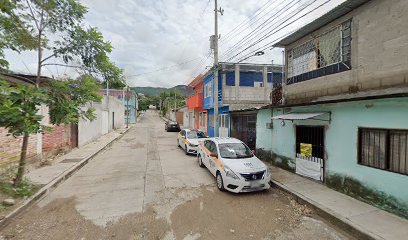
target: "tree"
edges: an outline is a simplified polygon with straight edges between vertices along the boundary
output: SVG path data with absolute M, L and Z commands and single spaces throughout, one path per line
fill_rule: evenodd
M 112 80 L 124 82 L 123 71 L 110 61 L 108 55 L 112 50 L 111 44 L 103 39 L 102 34 L 94 27 L 83 28 L 81 24 L 87 9 L 76 0 L 1 0 L 0 5 L 0 67 L 7 67 L 7 62 L 4 58 L 2 50 L 8 48 L 18 51 L 33 49 L 37 50 L 37 72 L 35 88 L 25 86 L 11 87 L 1 83 L 0 107 L 3 114 L 11 117 L 2 119 L 0 126 L 6 128 L 15 136 L 23 136 L 23 142 L 20 159 L 20 165 L 16 182 L 21 181 L 24 168 L 29 136 L 32 133 L 39 130 L 39 121 L 35 111 L 40 104 L 48 104 L 50 108 L 50 113 L 53 123 L 75 122 L 82 116 L 86 118 L 92 118 L 92 111 L 81 112 L 81 105 L 95 99 L 94 92 L 96 88 L 95 78 L 90 77 L 102 77 L 105 81 Z M 42 68 L 48 65 L 58 65 L 77 68 L 83 74 L 87 74 L 84 79 L 79 79 L 77 83 L 71 81 L 59 83 L 53 83 L 45 93 L 43 89 L 39 89 Z M 49 63 L 49 60 L 57 58 L 62 59 L 64 64 Z M 18 106 L 29 102 L 26 106 Z M 44 58 L 44 53 L 50 54 Z M 16 120 L 9 119 L 13 116 Z
M 99 89 L 98 85 L 96 83 L 94 78 L 88 75 L 84 75 L 75 80 L 71 80 L 62 82 L 60 81 L 52 81 L 48 90 L 48 98 L 46 103 L 49 108 L 50 122 L 57 125 L 61 124 L 76 123 L 82 118 L 93 120 L 95 119 L 94 110 L 93 108 L 81 109 L 90 102 L 99 102 L 102 97 L 97 93 Z
M 0 68 L 8 68 L 8 62 L 5 58 L 3 50 L 7 48 L 16 51 L 20 52 L 22 50 L 30 50 L 34 48 L 33 40 L 31 35 L 23 24 L 21 20 L 18 15 L 13 12 L 16 6 L 13 1 L 7 0 L 1 0 L 0 3 Z
M 21 17 L 24 27 L 28 29 L 34 39 L 34 43 L 37 54 L 37 72 L 36 87 L 39 87 L 41 73 L 44 66 L 51 65 L 56 65 L 76 68 L 89 75 L 98 76 L 102 77 L 105 81 L 108 80 L 123 82 L 123 73 L 115 64 L 111 62 L 107 54 L 113 50 L 110 42 L 104 41 L 102 34 L 94 27 L 83 28 L 81 24 L 88 9 L 76 0 L 20 0 L 16 6 L 17 10 Z M 62 59 L 65 64 L 55 63 L 50 63 L 49 60 L 56 58 Z M 49 51 L 51 55 L 44 57 L 45 50 Z
M 28 142 L 30 134 L 36 133 L 42 129 L 41 122 L 43 116 L 38 115 L 38 107 L 42 105 L 49 105 L 50 122 L 57 125 L 65 123 L 77 123 L 82 118 L 93 120 L 95 117 L 92 107 L 85 111 L 81 108 L 86 104 L 93 101 L 98 101 L 102 98 L 97 93 L 98 87 L 94 79 L 89 76 L 83 76 L 77 80 L 61 81 L 53 81 L 48 88 L 39 88 L 24 85 L 12 86 L 5 82 L 0 82 L 0 116 L 0 127 L 6 128 L 13 137 L 23 136 L 23 141 L 17 174 L 13 185 L 18 185 L 22 180 L 24 175 L 26 162 Z
M 0 126 L 8 129 L 9 134 L 13 135 L 14 137 L 23 136 L 23 141 L 17 176 L 14 183 L 19 184 L 22 180 L 24 173 L 26 161 L 27 150 L 29 135 L 37 132 L 40 128 L 40 122 L 42 118 L 41 116 L 37 115 L 38 109 L 37 109 L 45 100 L 45 95 L 41 88 L 39 89 L 26 86 L 10 87 L 7 83 L 3 82 L 0 85 L 0 98 L 1 102 L 0 109 Z

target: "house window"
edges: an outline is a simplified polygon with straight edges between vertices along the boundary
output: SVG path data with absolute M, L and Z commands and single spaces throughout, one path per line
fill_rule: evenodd
M 205 87 L 204 98 L 211 97 L 212 95 L 212 82 L 208 82 L 210 83 L 205 84 Z
M 351 69 L 350 58 L 351 60 L 351 20 L 349 20 L 316 37 L 292 49 L 287 52 L 288 64 L 288 78 L 287 83 L 291 84 L 319 77 L 344 71 Z
M 408 175 L 408 130 L 397 130 L 379 129 L 359 128 L 359 158 L 358 163 L 362 165 L 403 174 Z

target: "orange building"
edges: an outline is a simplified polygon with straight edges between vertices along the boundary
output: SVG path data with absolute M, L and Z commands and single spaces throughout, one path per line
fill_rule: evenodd
M 188 86 L 194 88 L 194 94 L 187 99 L 188 112 L 186 112 L 188 120 L 188 123 L 184 123 L 184 127 L 194 129 L 199 129 L 207 133 L 207 110 L 202 109 L 203 105 L 203 75 L 201 74 L 188 84 Z

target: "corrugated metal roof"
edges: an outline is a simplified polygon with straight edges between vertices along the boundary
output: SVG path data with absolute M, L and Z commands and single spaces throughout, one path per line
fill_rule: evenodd
M 320 112 L 318 113 L 292 113 L 280 115 L 273 117 L 272 116 L 272 120 L 302 120 L 313 119 L 316 117 L 326 114 L 325 112 Z
M 366 3 L 372 0 L 347 0 L 320 17 L 308 24 L 302 27 L 290 35 L 283 39 L 273 45 L 275 47 L 284 47 L 315 31 L 331 22 L 340 17 L 348 13 Z

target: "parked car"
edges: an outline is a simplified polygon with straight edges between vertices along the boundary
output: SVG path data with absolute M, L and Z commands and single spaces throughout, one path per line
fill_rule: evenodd
M 184 149 L 186 155 L 191 154 L 197 154 L 197 149 L 200 142 L 201 141 L 202 141 L 207 137 L 203 131 L 197 130 L 184 129 L 179 132 L 179 133 L 177 137 L 177 142 L 178 146 Z
M 165 122 L 165 131 L 169 132 L 170 131 L 175 131 L 179 132 L 180 131 L 180 127 L 178 123 L 175 121 L 169 120 Z
M 222 191 L 228 190 L 235 193 L 257 191 L 268 189 L 270 188 L 269 183 L 271 179 L 271 175 L 267 166 L 253 154 L 246 144 L 239 140 L 234 138 L 211 138 L 206 140 L 198 147 L 198 162 L 200 167 L 206 167 L 216 178 L 217 188 Z

